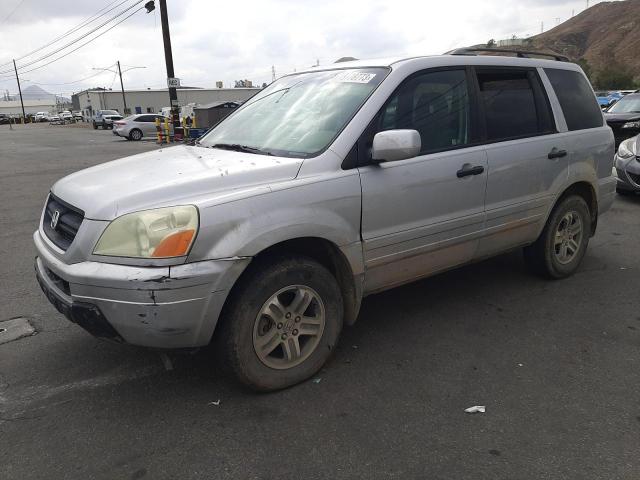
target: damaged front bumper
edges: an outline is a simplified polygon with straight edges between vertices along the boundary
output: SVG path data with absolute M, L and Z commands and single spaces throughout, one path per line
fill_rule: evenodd
M 38 253 L 35 263 L 36 276 L 39 284 L 49 300 L 59 311 L 94 335 L 141 346 L 161 348 L 186 348 L 203 346 L 209 343 L 228 293 L 231 287 L 249 262 L 250 258 L 240 258 L 203 261 L 175 266 L 155 267 L 140 267 L 119 265 L 88 261 L 69 264 L 63 262 L 50 252 L 38 230 L 34 234 L 34 240 Z

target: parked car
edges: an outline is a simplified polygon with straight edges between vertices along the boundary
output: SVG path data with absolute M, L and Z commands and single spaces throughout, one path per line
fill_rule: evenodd
M 80 112 L 72 112 L 72 114 L 74 121 L 78 122 L 79 121 L 84 121 L 84 118 L 82 113 Z
M 4 114 L 0 114 L 0 124 L 8 124 L 11 122 L 11 118 L 8 115 Z
M 92 124 L 94 129 L 100 127 L 104 130 L 113 128 L 113 121 L 121 120 L 123 117 L 115 110 L 98 110 L 94 116 L 92 120 Z
M 113 134 L 126 138 L 129 140 L 141 140 L 144 136 L 148 136 L 155 138 L 157 133 L 156 124 L 156 119 L 160 119 L 162 123 L 169 118 L 160 115 L 154 114 L 136 114 L 117 121 L 113 121 Z
M 640 134 L 640 93 L 634 93 L 625 96 L 619 100 L 616 104 L 607 109 L 605 113 L 605 118 L 614 133 L 617 148 L 623 140 Z
M 60 113 L 60 118 L 65 122 L 72 122 L 74 119 L 73 114 L 69 111 L 64 111 Z
M 616 100 L 611 97 L 610 98 L 609 92 L 605 91 L 597 91 L 595 92 L 597 99 L 598 103 L 601 109 L 605 110 L 615 103 Z
M 362 297 L 522 246 L 528 266 L 549 278 L 565 278 L 577 271 L 601 216 L 614 202 L 617 179 L 613 175 L 614 137 L 605 123 L 587 78 L 578 65 L 563 61 L 476 55 L 476 50 L 464 49 L 451 55 L 345 63 L 283 76 L 245 103 L 195 143 L 151 151 L 79 171 L 56 182 L 49 193 L 34 241 L 37 249 L 36 276 L 49 301 L 74 322 L 96 336 L 148 347 L 193 349 L 214 342 L 239 379 L 253 389 L 264 391 L 287 387 L 315 375 L 335 349 L 343 326 L 355 323 Z
M 48 120 L 50 124 L 61 124 L 63 121 L 61 117 L 57 114 L 51 114 L 48 116 Z
M 626 195 L 636 193 L 640 193 L 640 136 L 636 136 L 625 140 L 621 142 L 616 154 L 614 162 L 617 176 L 617 191 L 622 195 Z
M 37 112 L 34 118 L 35 121 L 38 122 L 43 122 L 47 121 L 49 114 L 48 112 Z

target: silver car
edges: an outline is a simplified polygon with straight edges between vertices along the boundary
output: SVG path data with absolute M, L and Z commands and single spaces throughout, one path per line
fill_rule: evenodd
M 621 142 L 615 157 L 615 169 L 617 177 L 617 190 L 620 195 L 628 195 L 636 193 L 640 193 L 640 136 L 636 136 L 628 139 Z
M 168 118 L 161 115 L 153 114 L 135 114 L 127 117 L 121 120 L 117 120 L 113 122 L 113 134 L 119 136 L 132 140 L 140 140 L 145 136 L 155 138 L 157 134 L 156 119 L 160 120 L 163 126 Z
M 567 278 L 578 269 L 601 214 L 611 207 L 617 180 L 611 175 L 615 141 L 603 118 L 592 89 L 579 66 L 564 61 L 484 56 L 466 50 L 449 55 L 375 61 L 358 61 L 292 74 L 279 79 L 232 113 L 195 144 L 164 148 L 82 170 L 56 182 L 47 197 L 39 227 L 33 237 L 37 248 L 36 277 L 49 300 L 72 321 L 97 336 L 148 347 L 179 348 L 205 346 L 214 341 L 240 381 L 256 390 L 275 390 L 305 380 L 320 369 L 335 348 L 343 326 L 356 322 L 362 297 L 522 246 L 531 269 L 551 279 Z

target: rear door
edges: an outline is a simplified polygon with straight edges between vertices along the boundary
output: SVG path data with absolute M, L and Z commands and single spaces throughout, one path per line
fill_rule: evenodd
M 365 132 L 357 145 L 360 167 L 362 194 L 362 229 L 366 274 L 366 292 L 375 291 L 402 283 L 467 262 L 473 258 L 484 223 L 484 200 L 487 177 L 486 171 L 487 163 L 484 148 L 478 144 L 474 120 L 477 116 L 469 69 L 459 68 L 428 70 L 412 75 L 400 85 Z M 373 137 L 377 132 L 394 129 L 416 129 L 421 135 L 422 149 L 418 156 L 404 160 L 371 165 L 370 152 Z
M 150 114 L 148 115 L 143 115 L 139 116 L 136 120 L 136 127 L 142 131 L 144 136 L 154 135 L 156 132 L 155 120 L 156 116 Z
M 489 67 L 475 67 L 480 105 L 484 122 L 484 135 L 488 160 L 488 176 L 486 200 L 486 234 L 480 242 L 477 254 L 479 258 L 487 256 L 534 241 L 540 232 L 550 206 L 560 188 L 566 184 L 568 172 L 568 156 L 566 140 L 556 127 L 550 103 L 536 68 Z

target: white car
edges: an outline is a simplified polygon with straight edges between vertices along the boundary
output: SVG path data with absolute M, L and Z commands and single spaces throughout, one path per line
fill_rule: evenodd
M 42 122 L 47 121 L 49 114 L 48 112 L 37 112 L 35 116 L 35 121 L 38 122 Z
M 67 121 L 73 121 L 74 118 L 72 113 L 69 111 L 64 111 L 60 113 L 60 119 L 66 122 Z

